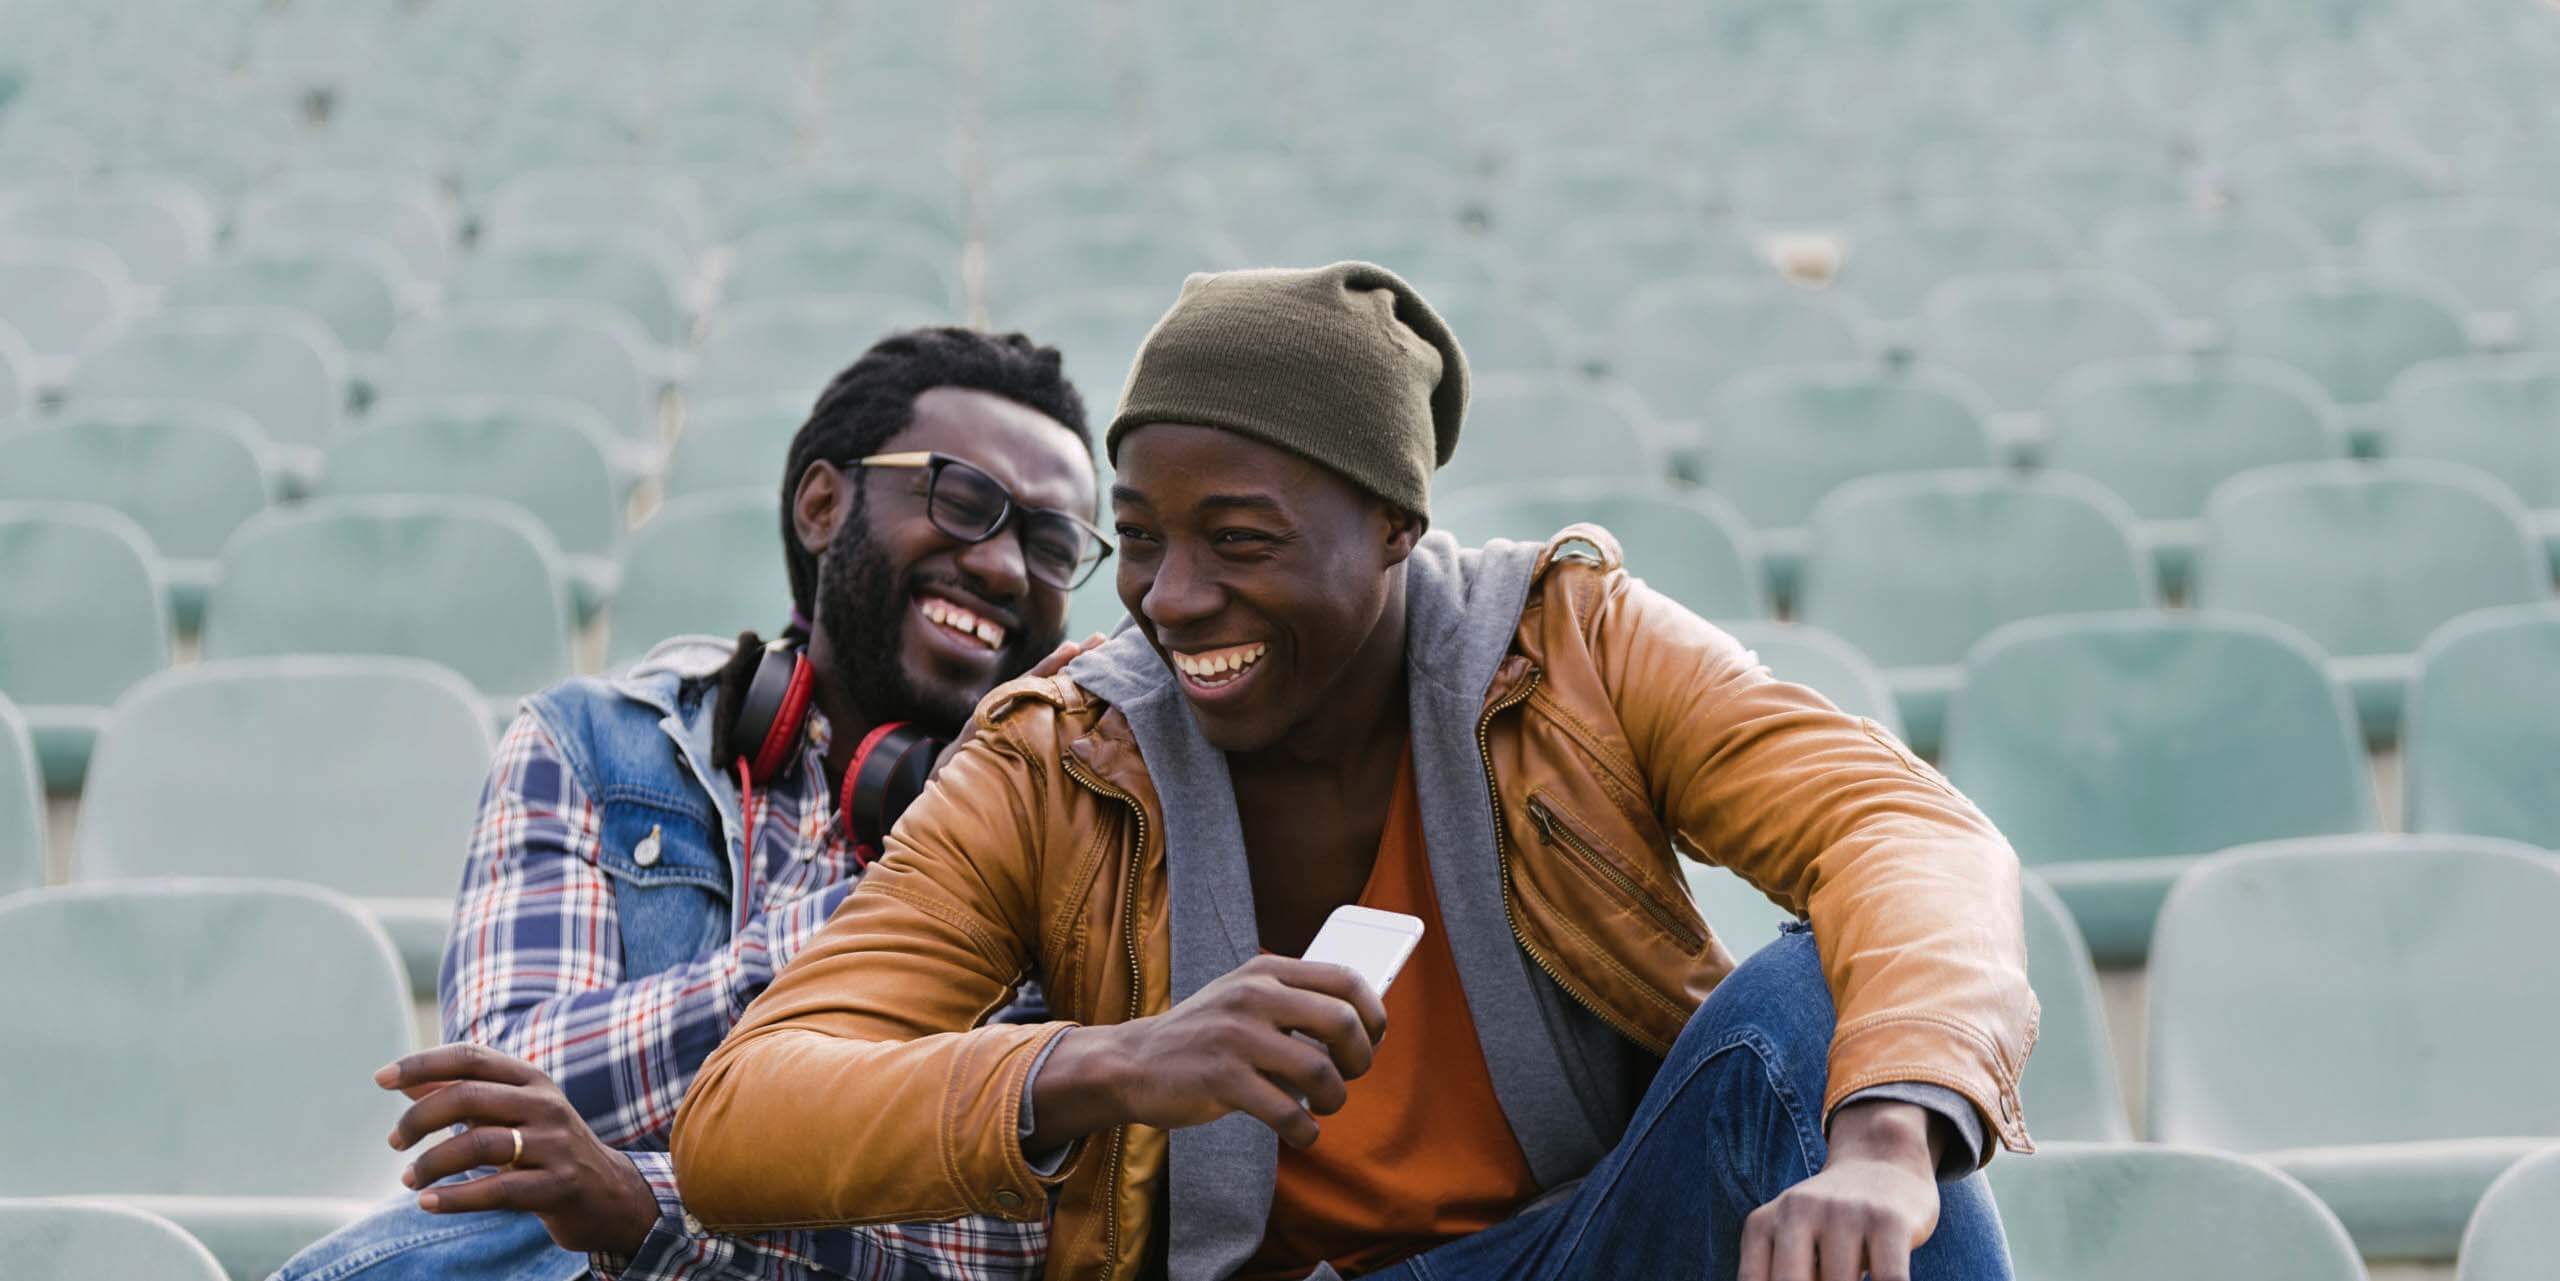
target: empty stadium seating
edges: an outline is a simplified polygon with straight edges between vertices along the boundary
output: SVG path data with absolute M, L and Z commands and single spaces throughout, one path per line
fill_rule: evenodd
M 191 268 L 171 283 L 163 300 L 172 307 L 261 307 L 298 311 L 320 322 L 346 353 L 379 353 L 399 321 L 404 306 L 399 283 L 403 268 L 388 248 L 360 242 L 297 243 L 278 239 Z
M 653 472 L 659 463 L 658 389 L 645 368 L 646 336 L 630 318 L 595 303 L 511 302 L 455 307 L 436 317 L 411 321 L 396 334 L 387 350 L 379 392 L 384 398 L 485 397 L 540 397 L 567 400 L 594 410 L 608 424 L 619 447 L 618 464 L 633 472 Z
M 1176 291 L 1157 286 L 1100 291 L 1053 294 L 1010 310 L 1000 321 L 1060 350 L 1069 379 L 1077 385 L 1098 445 L 1117 405 L 1131 362 L 1155 321 L 1169 305 Z M 1488 370 L 1520 367 L 1495 362 Z M 1467 348 L 1472 363 L 1475 347 Z
M 2133 1136 L 2108 1035 L 2103 999 L 2088 947 L 2063 902 L 2043 878 L 2031 872 L 2022 877 L 2022 910 L 2030 981 L 2040 1001 L 2038 1043 L 2020 1081 L 2021 1102 L 2040 1140 L 2129 1141 Z
M 2560 1137 L 2560 1102 L 2542 1069 L 2560 1050 L 2550 1021 L 2516 1015 L 2560 1000 L 2560 954 L 2546 925 L 2560 909 L 2560 865 L 2530 847 L 2468 836 L 2302 839 L 2238 850 L 2204 861 L 2175 887 L 2161 910 L 2150 970 L 2147 1084 L 2151 1138 L 2255 1153 L 2303 1181 L 2337 1213 L 2367 1256 L 2448 1259 L 2483 1190 L 2514 1161 Z
M 41 772 L 25 718 L 5 695 L 0 693 L 0 896 L 43 884 L 47 874 L 45 858 L 45 814 Z
M 1725 620 L 1709 618 L 1759 657 L 1777 678 L 1816 689 L 1844 712 L 1874 720 L 1897 738 L 1904 732 L 1890 684 L 1872 662 L 1849 643 L 1820 628 L 1806 624 L 1758 619 Z
M 2252 207 L 2208 210 L 2168 207 L 2126 210 L 2106 223 L 2100 235 L 2099 256 L 2105 263 L 2145 283 L 2189 322 L 2220 321 L 2233 285 L 2249 276 L 2309 272 L 2323 263 L 2325 253 L 2317 230 L 2280 211 Z
M 883 334 L 898 329 L 953 322 L 954 315 L 896 295 L 832 294 L 820 297 L 775 299 L 727 306 L 709 320 L 686 389 L 688 397 L 705 400 L 796 394 L 814 399 L 817 392 Z
M 2394 381 L 2388 394 L 2388 437 L 2392 455 L 2469 465 L 2497 478 L 2535 511 L 2535 524 L 2560 573 L 2560 439 L 2550 428 L 2560 420 L 2560 357 L 2534 355 L 2459 359 L 2431 362 L 2411 368 Z
M 792 442 L 818 395 L 814 389 L 806 394 L 792 390 L 765 396 L 689 403 L 683 432 L 670 448 L 662 483 L 663 496 L 669 499 L 732 489 L 778 492 Z
M 2514 340 L 2517 317 L 2533 280 L 2560 268 L 2560 215 L 2532 204 L 2457 200 L 2389 206 L 2363 221 L 2360 238 L 2362 259 L 2374 269 L 2408 278 L 2434 280 L 2467 306 L 2480 336 L 2498 340 Z
M 1561 381 L 1525 377 L 1488 377 L 1472 385 L 1466 420 L 1467 446 L 1431 478 L 1435 492 L 1456 494 L 1475 486 L 1578 479 L 1611 480 L 1620 486 L 1649 483 L 1670 473 L 1662 449 L 1640 408 L 1625 397 Z
M 640 232 L 575 228 L 544 228 L 519 233 L 497 243 L 478 247 L 447 284 L 446 298 L 456 305 L 553 302 L 603 307 L 633 324 L 648 341 L 667 349 L 688 342 L 694 320 L 688 267 L 655 237 Z
M 491 193 L 480 217 L 481 233 L 494 245 L 506 245 L 513 237 L 546 232 L 622 232 L 653 238 L 671 255 L 690 254 L 706 241 L 710 222 L 699 184 L 681 173 L 632 166 L 576 165 L 523 172 L 504 181 Z
M 168 313 L 133 325 L 106 346 L 81 358 L 69 394 L 74 406 L 92 400 L 207 402 L 236 409 L 255 421 L 275 467 L 294 476 L 307 476 L 316 469 L 318 450 L 334 439 L 342 426 L 350 379 L 343 350 L 322 324 L 296 311 L 257 307 L 208 307 Z
M 381 171 L 314 169 L 279 175 L 245 196 L 235 216 L 234 235 L 242 245 L 252 247 L 281 241 L 300 244 L 334 242 L 376 245 L 397 255 L 410 280 L 442 281 L 456 252 L 454 220 L 449 205 L 433 181 L 415 174 Z
M 1929 358 L 1967 377 L 2000 410 L 2023 413 L 2043 408 L 2057 383 L 2075 368 L 2103 361 L 2167 354 L 2172 342 L 2170 318 L 2162 303 L 2129 278 L 2106 272 L 2046 272 L 1954 278 L 1931 291 L 1924 302 L 1918 341 Z
M 86 504 L 0 503 L 0 578 L 9 588 L 0 594 L 0 693 L 14 700 L 26 717 L 48 786 L 65 791 L 78 785 L 107 708 L 130 684 L 170 663 L 171 624 L 165 589 L 147 533 L 110 509 Z
M 2560 792 L 2547 785 L 2548 766 L 2560 749 L 2560 607 L 2547 604 L 2488 610 L 2459 616 L 2432 634 L 2418 652 L 2403 742 L 2404 818 L 2411 832 L 2464 833 L 2520 840 L 2549 849 L 2560 849 Z
M 1950 779 L 1998 823 L 2024 861 L 2045 877 L 2068 906 L 2100 964 L 2123 965 L 2142 960 L 2161 898 L 2198 855 L 2270 837 L 2375 831 L 2379 812 L 2350 707 L 2311 644 L 2281 625 L 2240 616 L 2140 614 L 2030 620 L 2005 627 L 1974 647 L 1948 722 L 1942 763 Z
M 1660 485 L 1581 480 L 1539 484 L 1511 484 L 1463 489 L 1433 503 L 1432 524 L 1471 546 L 1496 537 L 1541 543 L 1568 525 L 1587 520 L 1601 525 L 1618 539 L 1630 572 L 1698 614 L 1715 621 L 1764 617 L 1770 612 L 1751 535 L 1726 505 L 1712 495 Z
M 11 1260 L 12 1275 L 22 1281 L 85 1281 L 89 1278 L 116 1276 L 147 1277 L 169 1281 L 229 1281 L 220 1262 L 204 1246 L 167 1218 L 135 1208 L 111 1203 L 0 1198 L 0 1256 Z
M 2018 272 L 2043 272 L 2072 266 L 2077 253 L 2069 230 L 2046 213 L 2024 207 L 1966 202 L 1940 202 L 1851 231 L 1839 286 L 1875 315 L 1896 321 L 1919 317 L 1932 289 L 1961 277 Z
M 132 287 L 121 260 L 103 247 L 87 241 L 0 240 L 0 323 L 13 329 L 31 355 L 63 363 L 110 334 L 130 314 Z
M 1870 326 L 1856 307 L 1836 297 L 1778 281 L 1753 282 L 1705 277 L 1667 281 L 1642 289 L 1624 305 L 1616 341 L 1609 347 L 1611 369 L 1641 394 L 1654 417 L 1667 420 L 1694 419 L 1722 384 L 1738 375 L 1768 366 L 1850 361 L 1866 354 Z
M 2238 202 L 2262 204 L 2286 210 L 2315 227 L 2334 245 L 2351 245 L 2367 217 L 2393 204 L 2428 198 L 2442 191 L 2447 182 L 2441 166 L 2420 155 L 2350 136 L 2274 140 L 2248 148 L 2234 161 L 2227 179 Z
M 218 220 L 204 195 L 185 184 L 159 177 L 135 176 L 36 183 L 0 188 L 0 237 L 95 242 L 116 255 L 133 282 L 153 290 L 163 286 L 190 265 L 210 255 Z
M 2335 276 L 2263 277 L 2249 280 L 2234 288 L 2226 318 L 2227 340 L 2232 351 L 2288 363 L 2312 378 L 2353 415 L 2369 414 L 2400 372 L 2426 361 L 2466 354 L 2469 342 L 2459 303 L 2430 284 L 2343 273 Z M 2347 424 L 2358 452 L 2371 453 L 2384 448 L 2378 423 L 2352 415 Z
M 1988 1169 L 2020 1281 L 2151 1281 L 2171 1277 L 2200 1281 L 2364 1281 L 2366 1270 L 2336 1217 L 2292 1177 L 2261 1161 L 2190 1146 L 2050 1142 L 2032 1156 L 2002 1158 Z
M 723 300 L 733 303 L 773 298 L 819 296 L 852 291 L 906 297 L 926 308 L 957 308 L 962 302 L 956 254 L 944 238 L 891 223 L 844 221 L 796 223 L 766 228 L 738 240 L 723 285 Z
M 2529 1281 L 2547 1271 L 2556 1251 L 2560 1251 L 2560 1220 L 2551 1215 L 2551 1207 L 2560 1201 L 2560 1145 L 2515 1163 L 2488 1188 L 2465 1232 L 2459 1250 L 2459 1281 Z
M 730 637 L 750 628 L 768 636 L 779 629 L 793 604 L 782 554 L 778 500 L 772 492 L 728 491 L 703 494 L 667 503 L 626 539 L 621 584 L 608 613 L 607 668 L 619 670 L 667 638 L 688 633 Z

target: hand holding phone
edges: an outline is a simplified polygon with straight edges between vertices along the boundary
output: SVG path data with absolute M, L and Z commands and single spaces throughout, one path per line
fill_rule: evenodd
M 1423 922 L 1414 916 L 1347 904 L 1334 910 L 1304 954 L 1305 960 L 1343 966 L 1358 975 L 1381 1000 L 1416 946 L 1424 929 Z

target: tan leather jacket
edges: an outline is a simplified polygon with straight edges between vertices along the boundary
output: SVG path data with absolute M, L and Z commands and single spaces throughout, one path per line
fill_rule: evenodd
M 1549 543 L 1476 729 L 1495 797 L 1505 906 L 1521 949 L 1607 1026 L 1658 1056 L 1735 962 L 1695 911 L 1668 850 L 1727 866 L 1812 921 L 1838 1013 L 1825 1112 L 1854 1091 L 1888 1082 L 1934 1082 L 1969 1098 L 2004 1146 L 2031 1151 L 2016 1090 L 2035 1035 L 2037 1006 L 2026 980 L 2015 855 L 1973 805 L 1872 722 L 1842 714 L 1805 689 L 1774 680 L 1731 638 L 1621 572 L 1607 534 L 1579 525 Z M 1065 679 L 1023 679 L 981 704 L 978 733 L 901 823 L 891 849 L 811 944 L 752 1005 L 687 1093 L 673 1136 L 678 1182 L 699 1219 L 724 1230 L 947 1219 L 973 1213 L 1032 1219 L 1056 1196 L 1048 1276 L 1129 1278 L 1160 1269 L 1165 1132 L 1128 1125 L 1089 1138 L 1051 1181 L 1036 1177 L 1020 1149 L 1018 1119 L 1027 1076 L 1043 1046 L 1073 1023 L 1109 1024 L 1160 1012 L 1169 1006 L 1167 895 L 1159 802 L 1124 716 Z M 1059 1024 L 976 1027 L 1024 977 L 1039 978 Z

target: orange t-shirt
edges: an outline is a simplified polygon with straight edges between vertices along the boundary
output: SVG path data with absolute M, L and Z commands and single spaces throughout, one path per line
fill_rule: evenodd
M 1373 870 L 1358 903 L 1421 918 L 1425 932 L 1384 998 L 1389 1030 L 1367 1074 L 1349 1083 L 1347 1106 L 1321 1121 L 1321 1137 L 1308 1149 L 1280 1148 L 1275 1192 L 1264 1239 L 1236 1281 L 1300 1281 L 1322 1260 L 1352 1277 L 1504 1221 L 1538 1194 L 1537 1186 L 1495 1095 L 1436 904 L 1409 751 L 1400 772 Z

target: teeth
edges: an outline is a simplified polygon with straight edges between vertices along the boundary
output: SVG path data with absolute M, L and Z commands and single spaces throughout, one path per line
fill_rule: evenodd
M 928 620 L 964 635 L 970 636 L 990 648 L 1001 648 L 1006 634 L 1002 626 L 989 620 L 981 619 L 966 609 L 939 598 L 925 597 L 920 600 L 919 610 Z
M 1004 636 L 1003 630 L 992 622 L 981 620 L 976 623 L 975 633 L 979 640 L 991 648 L 1001 648 Z
M 1240 671 L 1259 661 L 1267 651 L 1267 644 L 1258 643 L 1204 654 L 1185 654 L 1177 652 L 1173 656 L 1177 669 L 1187 675 L 1200 679 L 1209 680 Z

